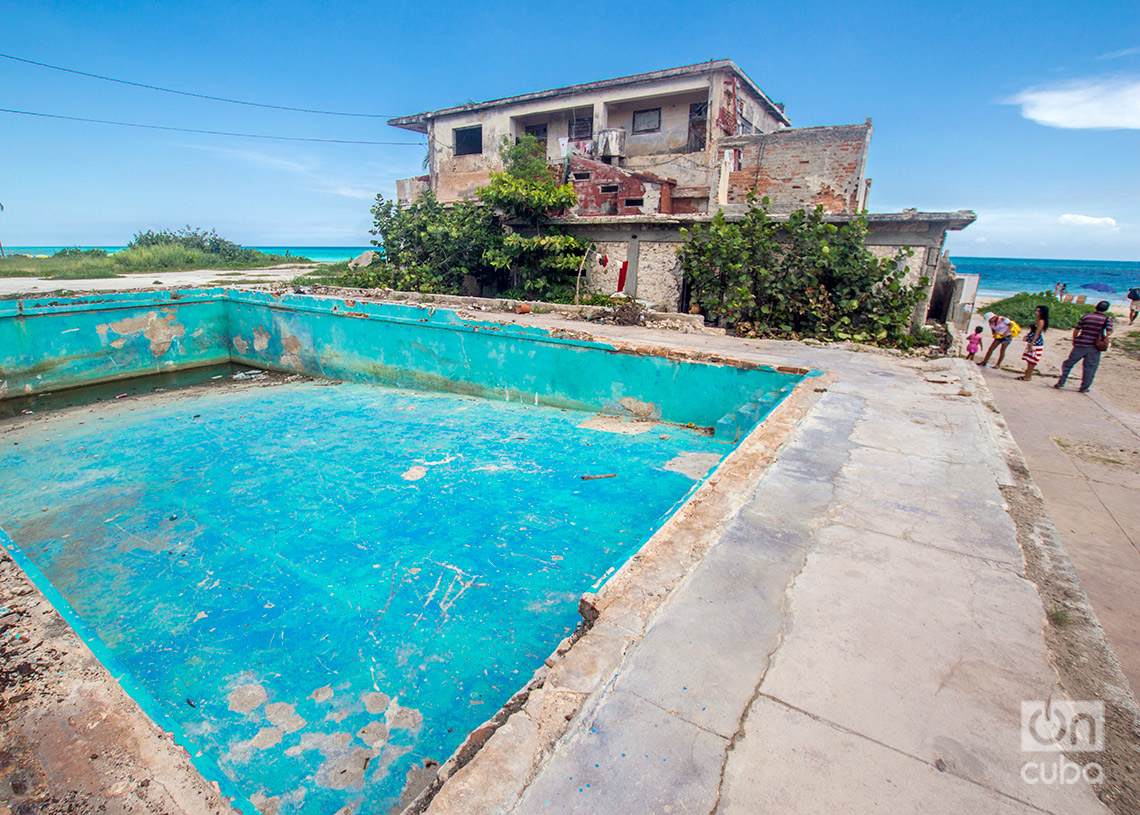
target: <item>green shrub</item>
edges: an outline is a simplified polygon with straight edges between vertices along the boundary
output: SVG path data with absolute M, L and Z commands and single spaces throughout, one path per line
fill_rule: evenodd
M 356 287 L 378 287 L 425 293 L 460 294 L 466 276 L 474 279 L 479 291 L 506 292 L 516 299 L 573 302 L 576 278 L 589 244 L 545 226 L 549 213 L 572 206 L 577 198 L 572 185 L 560 185 L 546 163 L 544 149 L 534 137 L 524 136 L 516 143 L 504 139 L 501 149 L 505 172 L 492 172 L 490 182 L 476 191 L 481 204 L 463 200 L 444 206 L 430 191 L 404 208 L 378 195 L 372 208 L 374 244 L 381 249 L 368 267 L 345 272 L 339 283 Z M 505 221 L 523 221 L 537 234 L 525 235 L 506 227 Z
M 910 348 L 915 342 L 909 331 L 911 318 L 928 282 L 924 277 L 914 284 L 905 284 L 907 248 L 893 258 L 876 258 L 864 245 L 868 227 L 863 217 L 841 226 L 826 222 L 823 207 L 793 212 L 784 223 L 771 219 L 767 211 L 769 200 L 750 195 L 748 213 L 738 222 L 728 222 L 721 210 L 709 224 L 682 231 L 686 241 L 677 252 L 694 301 L 710 319 L 733 325 L 739 335 L 852 341 Z
M 1034 323 L 1036 306 L 1045 305 L 1049 307 L 1049 328 L 1060 329 L 1073 329 L 1082 315 L 1096 310 L 1094 305 L 1061 302 L 1050 292 L 1031 293 L 1023 292 L 978 309 L 976 319 L 972 321 L 971 329 L 977 325 L 981 325 L 985 328 L 983 315 L 987 312 L 992 312 L 1012 319 L 1027 330 Z
M 362 287 L 380 287 L 406 291 L 454 294 L 460 293 L 464 276 L 471 275 L 483 285 L 505 282 L 505 276 L 483 257 L 501 243 L 503 236 L 497 217 L 488 209 L 463 200 L 444 207 L 430 191 L 404 208 L 378 194 L 372 209 L 374 227 L 370 231 L 376 238 L 372 243 L 380 248 L 369 266 L 346 272 L 343 285 Z
M 58 258 L 107 258 L 109 255 L 108 251 L 100 248 L 80 249 L 76 247 L 64 248 L 54 253 L 51 257 Z

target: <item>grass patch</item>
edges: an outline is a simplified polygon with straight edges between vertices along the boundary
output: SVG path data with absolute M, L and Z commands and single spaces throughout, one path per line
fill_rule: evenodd
M 1059 628 L 1064 628 L 1071 624 L 1072 621 L 1070 613 L 1065 609 L 1052 609 L 1047 614 L 1049 621 L 1055 626 Z
M 310 270 L 293 278 L 292 282 L 297 285 L 311 285 L 318 284 L 334 286 L 348 286 L 352 284 L 344 281 L 349 272 L 348 261 L 343 261 L 338 263 L 320 264 Z
M 308 258 L 282 256 L 244 247 L 220 237 L 213 233 L 187 228 L 174 232 L 139 232 L 128 247 L 113 254 L 100 249 L 65 249 L 47 258 L 12 256 L 0 259 L 0 277 L 37 277 L 49 279 L 78 279 L 113 278 L 129 274 L 150 274 L 163 271 L 209 270 L 214 271 L 257 269 L 275 265 L 312 262 Z
M 982 316 L 986 311 L 1012 318 L 1026 330 L 1033 325 L 1036 305 L 1045 305 L 1049 307 L 1049 325 L 1051 329 L 1073 329 L 1080 317 L 1095 310 L 1095 305 L 1068 303 L 1061 303 L 1051 292 L 1029 293 L 1024 292 L 995 302 L 979 310 L 975 325 L 981 325 L 985 328 Z
M 1121 331 L 1113 337 L 1113 346 L 1114 348 L 1135 359 L 1140 360 L 1140 329 L 1129 329 L 1126 333 Z

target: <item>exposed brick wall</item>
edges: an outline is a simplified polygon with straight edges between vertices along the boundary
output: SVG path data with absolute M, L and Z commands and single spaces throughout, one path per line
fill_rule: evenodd
M 721 157 L 727 149 L 739 152 L 739 169 L 729 169 L 726 204 L 744 204 L 751 189 L 771 199 L 771 212 L 789 212 L 799 208 L 820 205 L 829 213 L 855 213 L 858 209 L 871 130 L 869 120 L 866 124 L 808 128 L 787 128 L 764 134 L 723 139 L 719 143 Z
M 660 211 L 662 202 L 662 187 L 675 184 L 671 180 L 625 170 L 617 166 L 575 155 L 570 161 L 571 179 L 578 196 L 577 214 L 581 216 L 628 215 L 654 214 Z M 641 199 L 643 203 L 639 206 L 627 206 L 629 199 Z M 576 179 L 574 174 L 589 174 L 589 179 Z M 603 188 L 616 186 L 616 192 L 603 192 Z

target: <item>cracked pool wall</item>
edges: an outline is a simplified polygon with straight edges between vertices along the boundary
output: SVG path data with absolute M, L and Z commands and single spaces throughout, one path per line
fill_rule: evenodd
M 0 302 L 0 399 L 225 362 L 326 378 L 450 392 L 496 399 L 717 428 L 717 438 L 732 443 L 748 432 L 805 373 L 650 355 L 525 326 L 470 320 L 447 309 L 224 289 L 157 292 Z

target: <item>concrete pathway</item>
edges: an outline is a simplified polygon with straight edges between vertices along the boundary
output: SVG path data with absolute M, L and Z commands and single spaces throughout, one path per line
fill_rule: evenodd
M 1016 381 L 1013 372 L 985 370 L 986 382 L 1024 456 L 1059 530 L 1090 600 L 1136 694 L 1140 691 L 1140 568 L 1140 417 L 1114 405 L 1093 387 L 1089 394 L 1078 394 L 1079 369 L 1061 393 L 1051 388 L 1057 379 L 1043 376 L 1029 383 Z
M 713 336 L 590 327 L 596 334 L 697 348 L 764 362 L 806 365 L 836 375 L 714 546 L 642 626 L 629 611 L 602 617 L 470 763 L 450 776 L 427 811 L 434 813 L 668 813 L 869 812 L 1106 813 L 1089 785 L 1028 784 L 1023 774 L 1028 762 L 1056 763 L 1056 755 L 1021 751 L 1021 702 L 1063 696 L 1043 635 L 1045 619 L 1038 590 L 1026 575 L 1022 549 L 1002 491 L 1015 483 L 978 391 L 983 384 L 975 367 L 958 360 L 926 362 L 783 343 L 732 340 Z M 556 741 L 543 741 L 542 732 L 555 698 L 569 723 Z M 613 640 L 621 641 L 614 658 L 599 657 Z M 536 319 L 534 323 L 572 327 L 576 324 Z
M 50 279 L 34 277 L 0 277 L 0 296 L 23 294 L 30 297 L 55 292 L 122 291 L 155 288 L 184 288 L 220 285 L 235 285 L 239 283 L 264 284 L 275 282 L 287 282 L 313 268 L 312 264 L 289 265 L 236 271 L 198 270 L 187 271 L 135 273 L 112 278 L 70 279 Z

